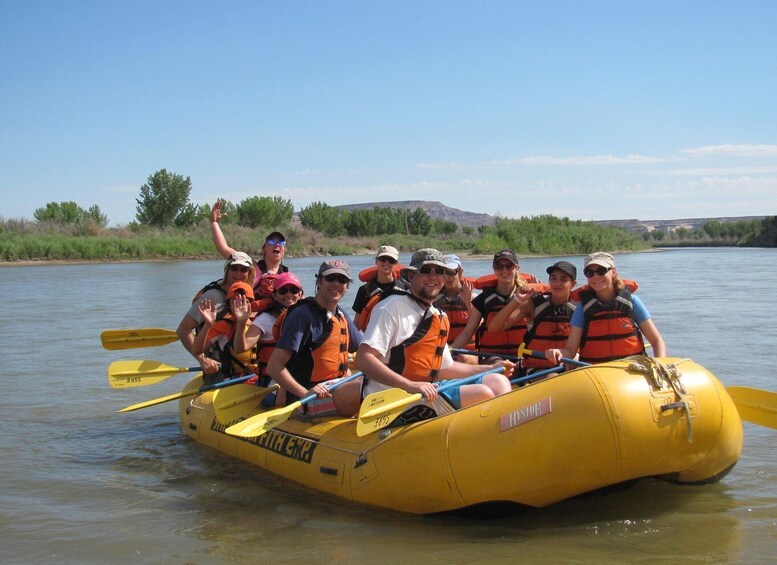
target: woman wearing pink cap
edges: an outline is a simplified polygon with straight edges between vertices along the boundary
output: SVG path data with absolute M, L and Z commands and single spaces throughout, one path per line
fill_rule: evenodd
M 266 372 L 267 363 L 276 343 L 273 328 L 279 315 L 288 308 L 297 303 L 303 295 L 303 288 L 297 276 L 290 272 L 285 272 L 278 275 L 275 279 L 275 285 L 271 295 L 272 301 L 253 321 L 245 332 L 237 332 L 235 339 L 234 347 L 236 352 L 242 352 L 256 347 L 256 362 L 258 369 L 258 384 L 265 386 L 271 384 Z M 236 318 L 239 325 L 245 326 L 249 321 L 251 314 L 251 305 L 250 301 L 243 300 L 236 309 Z

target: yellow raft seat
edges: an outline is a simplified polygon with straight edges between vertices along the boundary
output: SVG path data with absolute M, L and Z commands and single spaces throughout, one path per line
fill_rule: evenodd
M 742 424 L 736 408 L 721 383 L 705 368 L 688 359 L 632 357 L 625 360 L 581 368 L 522 387 L 510 393 L 443 416 L 358 437 L 355 419 L 335 418 L 308 420 L 293 418 L 261 436 L 249 440 L 227 435 L 215 416 L 212 392 L 180 400 L 181 427 L 192 439 L 304 485 L 357 502 L 413 513 L 429 513 L 452 510 L 482 503 L 507 501 L 539 508 L 590 491 L 641 477 L 659 477 L 682 483 L 715 482 L 725 475 L 738 460 L 742 446 Z M 244 417 L 259 413 L 262 409 L 254 405 Z

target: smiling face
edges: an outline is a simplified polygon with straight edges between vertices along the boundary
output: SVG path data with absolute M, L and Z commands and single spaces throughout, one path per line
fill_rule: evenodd
M 226 270 L 225 286 L 228 288 L 236 282 L 246 282 L 248 278 L 249 268 L 243 265 L 231 264 Z
M 334 308 L 344 296 L 348 289 L 349 279 L 345 275 L 339 274 L 330 274 L 318 277 L 318 288 L 316 296 L 319 303 L 330 310 Z
M 504 285 L 512 285 L 515 279 L 515 271 L 517 270 L 517 266 L 513 262 L 506 259 L 498 259 L 493 265 L 494 272 L 497 276 L 498 282 Z
M 433 302 L 440 293 L 443 287 L 445 277 L 444 273 L 438 275 L 436 272 L 437 266 L 430 269 L 422 267 L 424 271 L 429 270 L 427 274 L 417 271 L 408 271 L 408 276 L 410 283 L 410 290 L 413 295 L 422 300 L 429 303 Z
M 555 269 L 550 273 L 548 281 L 551 291 L 552 297 L 560 301 L 566 301 L 569 297 L 571 291 L 575 284 L 575 280 L 570 275 L 559 269 Z
M 390 257 L 386 256 L 376 258 L 375 262 L 379 273 L 383 274 L 385 278 L 393 278 L 393 274 L 395 265 L 396 265 L 397 261 Z
M 290 284 L 274 290 L 273 295 L 274 300 L 287 308 L 296 303 L 303 295 L 302 290 L 293 284 Z
M 614 268 L 608 268 L 595 264 L 591 264 L 584 269 L 584 273 L 587 279 L 587 282 L 591 289 L 593 289 L 600 298 L 608 298 L 614 291 L 613 277 L 615 276 L 616 272 Z

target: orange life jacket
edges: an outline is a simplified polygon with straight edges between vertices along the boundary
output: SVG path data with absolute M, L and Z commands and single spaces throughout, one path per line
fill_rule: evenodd
M 496 287 L 498 283 L 497 275 L 492 273 L 476 278 L 473 284 L 474 288 L 482 290 L 489 288 Z M 518 274 L 534 291 L 541 292 L 546 292 L 550 288 L 545 284 L 540 282 L 535 276 L 528 273 L 518 272 Z
M 225 377 L 234 377 L 257 372 L 257 348 L 253 347 L 246 351 L 238 353 L 234 351 L 234 338 L 236 330 L 236 321 L 230 312 L 211 326 L 206 341 L 208 345 L 206 351 L 207 356 L 221 363 L 220 374 Z M 247 332 L 248 325 L 244 328 Z M 222 335 L 224 339 L 219 339 Z
M 531 326 L 524 336 L 524 342 L 528 350 L 541 351 L 552 348 L 563 348 L 570 333 L 570 323 L 576 304 L 569 300 L 561 305 L 554 305 L 551 300 L 550 294 L 535 294 L 532 298 L 534 306 L 534 313 Z M 525 368 L 548 368 L 555 365 L 547 360 L 531 357 L 525 357 L 521 363 Z
M 359 313 L 355 316 L 354 323 L 360 330 L 365 331 L 370 319 L 372 311 L 379 301 L 392 294 L 399 293 L 407 293 L 407 285 L 404 279 L 395 278 L 393 287 L 384 293 L 377 287 L 370 293 L 370 297 L 368 301 Z
M 309 349 L 300 351 L 293 355 L 287 364 L 287 368 L 297 382 L 306 388 L 317 383 L 344 376 L 348 370 L 348 351 L 350 339 L 347 319 L 344 312 L 337 306 L 335 315 L 331 313 L 316 302 L 314 297 L 308 297 L 299 301 L 293 306 L 280 314 L 273 328 L 273 332 L 276 342 L 280 336 L 285 319 L 291 311 L 302 306 L 307 306 L 323 318 L 323 333 L 314 341 L 310 345 Z
M 426 307 L 419 324 L 411 336 L 400 344 L 391 349 L 389 355 L 388 366 L 395 372 L 412 381 L 419 382 L 431 382 L 437 379 L 442 362 L 442 358 L 445 346 L 447 342 L 449 327 L 447 316 L 442 313 L 432 312 L 430 308 Z M 408 296 L 408 299 L 414 300 L 413 296 Z
M 447 297 L 444 292 L 435 300 L 434 304 L 437 308 L 446 313 L 448 318 L 450 327 L 448 337 L 448 343 L 451 344 L 465 328 L 469 320 L 470 315 L 465 304 L 459 295 L 452 298 Z M 474 334 L 472 338 L 465 348 L 470 349 L 475 349 Z
M 376 279 L 378 272 L 378 267 L 379 266 L 375 265 L 364 269 L 359 273 L 359 280 L 366 283 Z M 404 266 L 399 263 L 394 264 L 394 279 L 398 278 Z
M 268 313 L 276 317 L 270 340 L 259 339 L 255 345 L 256 351 L 256 362 L 257 370 L 256 374 L 260 377 L 260 385 L 262 382 L 261 378 L 268 377 L 266 370 L 268 362 L 277 342 L 277 338 L 275 332 L 275 325 L 277 325 L 277 319 L 287 308 L 270 298 L 267 304 L 267 299 L 263 299 L 255 302 L 261 306 L 262 310 L 256 314 L 257 316 L 262 313 Z
M 625 288 L 619 290 L 611 302 L 603 303 L 597 298 L 595 292 L 589 289 L 579 292 L 581 308 L 583 308 L 585 323 L 580 348 L 580 360 L 590 363 L 600 363 L 633 355 L 645 353 L 643 339 L 635 320 L 631 292 Z

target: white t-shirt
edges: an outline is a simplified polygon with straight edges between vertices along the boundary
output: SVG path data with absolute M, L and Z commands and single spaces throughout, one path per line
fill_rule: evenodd
M 379 302 L 373 310 L 362 341 L 382 355 L 381 360 L 387 365 L 391 349 L 411 337 L 420 324 L 425 311 L 421 305 L 411 298 L 401 295 L 393 295 Z M 370 379 L 364 389 L 364 396 L 375 392 L 392 388 Z M 445 369 L 454 363 L 449 349 L 446 343 L 443 354 L 441 369 Z M 433 305 L 429 310 L 430 314 L 446 315 Z
M 258 327 L 262 333 L 259 341 L 266 342 L 273 341 L 273 327 L 277 319 L 276 316 L 267 312 L 263 312 L 253 320 L 252 324 Z

